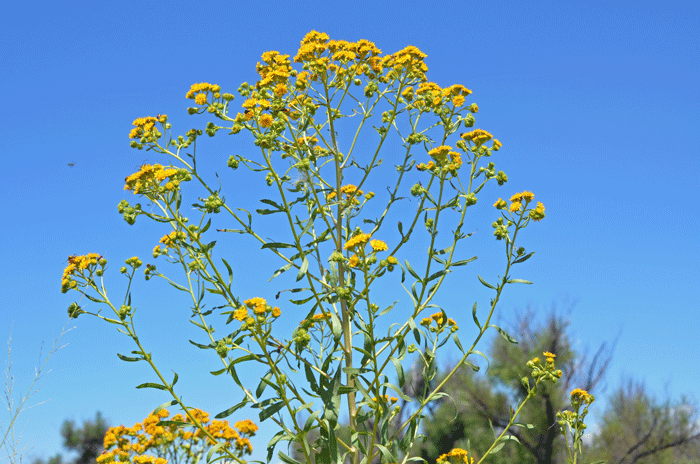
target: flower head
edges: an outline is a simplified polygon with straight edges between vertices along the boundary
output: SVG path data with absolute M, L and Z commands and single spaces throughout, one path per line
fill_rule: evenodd
M 370 240 L 370 244 L 372 248 L 375 252 L 388 250 L 388 247 L 386 243 L 380 240 Z
M 473 142 L 477 146 L 481 145 L 489 140 L 493 139 L 493 136 L 485 130 L 476 129 L 470 132 L 460 134 L 462 139 L 467 142 Z
M 362 249 L 369 240 L 371 236 L 368 234 L 361 233 L 349 239 L 345 244 L 343 249 L 345 250 L 349 249 L 353 249 L 357 246 L 362 246 Z

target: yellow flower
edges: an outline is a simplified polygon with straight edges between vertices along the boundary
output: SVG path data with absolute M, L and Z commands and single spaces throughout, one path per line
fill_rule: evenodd
M 393 256 L 389 256 L 387 259 L 387 262 L 390 264 L 394 265 L 398 263 L 398 259 Z
M 467 451 L 459 448 L 454 448 L 449 452 L 440 456 L 437 460 L 437 464 L 441 464 L 450 462 L 449 458 L 453 457 L 463 461 L 466 464 L 473 464 L 474 458 L 469 459 Z
M 286 84 L 280 83 L 275 88 L 274 92 L 276 96 L 281 97 L 285 95 L 288 91 Z
M 355 268 L 357 265 L 359 261 L 359 259 L 357 255 L 355 254 L 349 258 L 348 262 L 348 266 L 352 268 Z
M 444 163 L 447 159 L 448 154 L 452 148 L 451 146 L 438 146 L 427 153 L 434 159 L 439 163 Z
M 520 194 L 523 199 L 527 200 L 527 202 L 534 200 L 535 194 L 529 191 L 525 191 Z
M 517 212 L 522 206 L 522 204 L 521 203 L 516 201 L 517 202 L 513 202 L 510 207 L 509 210 L 511 213 Z
M 507 207 L 507 203 L 506 201 L 499 198 L 497 201 L 493 206 L 498 209 L 504 209 Z
M 206 94 L 202 93 L 198 94 L 197 94 L 195 98 L 195 103 L 198 105 L 203 105 L 207 103 L 207 98 Z
M 463 105 L 465 101 L 465 100 L 464 96 L 460 95 L 456 96 L 452 99 L 452 102 L 455 107 L 459 107 Z
M 388 250 L 388 247 L 386 243 L 380 240 L 372 240 L 371 239 L 370 244 L 372 248 L 375 252 Z
M 233 314 L 233 318 L 237 320 L 242 322 L 247 319 L 248 315 L 248 311 L 245 307 L 241 307 L 237 309 L 236 309 Z
M 136 126 L 130 133 L 129 138 L 134 139 L 139 139 L 143 137 L 149 137 L 154 135 L 153 131 L 156 120 L 156 118 L 148 116 L 150 117 L 138 118 L 133 121 L 132 125 Z
M 234 424 L 234 427 L 238 429 L 242 433 L 248 435 L 253 435 L 258 431 L 258 426 L 250 420 L 246 418 L 246 420 L 239 421 Z
M 214 85 L 207 83 L 201 83 L 197 84 L 193 84 L 190 89 L 186 94 L 186 98 L 191 99 L 195 99 L 195 94 L 202 92 L 217 92 L 221 89 L 219 85 Z
M 459 134 L 464 141 L 471 142 L 478 146 L 493 138 L 492 134 L 491 134 L 484 130 L 476 129 L 470 132 L 466 133 Z
M 544 214 L 545 209 L 544 205 L 540 202 L 538 202 L 536 208 L 529 213 L 530 217 L 535 221 L 539 221 L 545 217 L 545 212 Z
M 259 119 L 260 126 L 264 128 L 266 128 L 272 125 L 273 121 L 273 117 L 269 114 L 263 114 Z
M 502 147 L 502 146 L 501 142 L 497 139 L 493 139 L 493 143 L 492 150 L 497 151 Z
M 274 317 L 278 317 L 281 315 L 281 311 L 279 307 L 274 307 L 272 311 L 272 316 Z
M 259 297 L 255 297 L 244 301 L 244 304 L 248 306 L 251 309 L 253 309 L 254 313 L 258 315 L 260 314 L 264 314 L 266 310 L 267 304 L 265 299 Z
M 346 242 L 344 246 L 344 250 L 355 248 L 358 244 L 364 246 L 368 242 L 370 238 L 370 234 L 361 233 L 353 237 Z

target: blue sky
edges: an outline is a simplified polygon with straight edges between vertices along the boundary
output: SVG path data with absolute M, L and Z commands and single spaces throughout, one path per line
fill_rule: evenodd
M 118 201 L 134 196 L 122 190 L 124 178 L 144 163 L 169 162 L 156 154 L 129 148 L 127 134 L 135 117 L 167 113 L 177 133 L 206 125 L 207 118 L 188 116 L 185 93 L 194 82 L 216 83 L 233 93 L 242 81 L 255 82 L 255 65 L 264 51 L 275 50 L 294 55 L 304 34 L 313 29 L 327 32 L 332 39 L 371 40 L 387 54 L 413 44 L 427 54 L 428 78 L 443 86 L 459 83 L 473 90 L 472 101 L 480 105 L 476 126 L 494 133 L 505 145 L 494 162 L 510 176 L 506 187 L 488 186 L 473 223 L 476 232 L 470 245 L 481 258 L 451 283 L 442 302 L 464 329 L 461 339 L 467 341 L 473 328 L 467 308 L 477 299 L 484 308 L 490 296 L 477 282 L 476 273 L 493 278 L 501 271 L 501 245 L 492 238 L 493 200 L 528 188 L 546 205 L 547 219 L 526 230 L 523 246 L 538 253 L 514 276 L 535 282 L 534 286 L 508 287 L 499 307 L 503 320 L 529 304 L 539 308 L 538 318 L 565 295 L 578 300 L 570 325 L 578 349 L 595 349 L 622 331 L 607 378 L 609 394 L 625 375 L 644 382 L 656 398 L 700 397 L 694 352 L 699 353 L 698 215 L 690 208 L 697 193 L 700 153 L 696 138 L 700 116 L 700 7 L 683 2 L 480 2 L 444 3 L 339 1 L 331 3 L 231 2 L 6 2 L 0 3 L 0 83 L 3 89 L 0 191 L 3 201 L 0 338 L 8 341 L 11 326 L 15 402 L 30 386 L 43 338 L 49 343 L 67 322 L 66 308 L 75 296 L 60 294 L 60 277 L 68 255 L 99 252 L 111 260 L 110 292 L 117 301 L 124 284 L 117 271 L 123 260 L 134 255 L 146 258 L 165 229 L 141 219 L 130 228 L 115 211 Z M 122 363 L 115 354 L 134 350 L 130 340 L 99 319 L 83 316 L 68 325 L 75 328 L 59 342 L 69 344 L 53 357 L 31 403 L 52 400 L 22 413 L 16 427 L 24 432 L 21 445 L 34 448 L 26 454 L 47 457 L 61 450 L 60 427 L 64 419 L 88 420 L 100 410 L 112 425 L 132 425 L 168 398 L 160 391 L 135 390 L 135 385 L 155 380 L 146 363 Z M 179 395 L 212 414 L 236 404 L 241 396 L 233 382 L 207 373 L 220 367 L 210 352 L 197 351 L 187 340 L 203 341 L 198 329 L 188 322 L 188 304 L 161 282 L 138 282 L 134 289 L 137 331 L 164 373 L 179 372 Z M 223 132 L 199 145 L 204 170 L 220 172 L 228 200 L 251 206 L 264 192 L 243 170 L 232 172 L 224 166 L 231 153 L 253 156 L 254 148 L 245 136 L 228 137 Z M 255 243 L 238 235 L 219 237 L 218 253 L 236 263 L 236 283 L 242 295 L 272 298 L 282 283 L 266 281 L 280 263 L 261 256 Z M 262 428 L 253 458 L 262 458 L 271 428 Z M 282 319 L 292 327 L 303 317 L 290 311 Z M 594 419 L 606 406 L 603 393 L 591 414 Z

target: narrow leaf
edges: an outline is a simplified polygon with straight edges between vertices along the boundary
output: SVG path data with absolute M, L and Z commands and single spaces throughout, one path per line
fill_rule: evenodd
M 481 283 L 485 286 L 492 289 L 496 290 L 496 287 L 488 283 L 479 275 L 478 276 L 478 277 Z

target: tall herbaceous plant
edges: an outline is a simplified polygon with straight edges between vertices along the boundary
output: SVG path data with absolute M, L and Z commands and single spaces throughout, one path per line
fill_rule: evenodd
M 290 449 L 310 462 L 396 463 L 411 460 L 410 449 L 421 438 L 419 424 L 426 405 L 449 393 L 441 389 L 460 367 L 478 368 L 467 359 L 473 354 L 486 357 L 474 347 L 490 327 L 510 341 L 517 342 L 490 321 L 506 284 L 531 283 L 511 276 L 512 268 L 534 255 L 517 245 L 523 229 L 545 217 L 545 208 L 530 191 L 515 193 L 506 201 L 483 189 L 487 183 L 503 186 L 509 178 L 493 162 L 502 143 L 486 130 L 474 129 L 477 104 L 467 102 L 473 92 L 459 83 L 443 88 L 427 79 L 426 55 L 413 45 L 386 56 L 367 39 L 356 42 L 330 40 L 326 34 L 313 31 L 305 36 L 295 57 L 266 51 L 257 67 L 259 81 L 238 87 L 239 99 L 218 85 L 195 83 L 185 96 L 193 102 L 190 115 L 209 113 L 219 121 L 177 136 L 165 115 L 135 119 L 130 135 L 132 148 L 154 150 L 171 164 L 147 164 L 126 178 L 125 189 L 153 204 L 146 210 L 123 199 L 118 210 L 130 225 L 141 215 L 162 224 L 163 234 L 152 255 L 172 266 L 146 265 L 145 279 L 162 278 L 191 298 L 195 324 L 208 335 L 209 344 L 194 344 L 220 358 L 222 368 L 213 375 L 228 374 L 245 396 L 243 400 L 214 417 L 219 419 L 248 410 L 280 426 L 267 447 L 267 462 L 276 454 L 285 463 L 297 463 Z M 147 361 L 159 380 L 138 386 L 160 389 L 173 398 L 151 412 L 150 426 L 172 431 L 189 426 L 210 445 L 206 460 L 225 459 L 242 463 L 253 453 L 249 442 L 238 448 L 222 430 L 229 426 L 204 427 L 201 411 L 184 406 L 175 389 L 178 377 L 166 380 L 134 328 L 131 283 L 143 261 L 137 257 L 128 258 L 120 270 L 129 281 L 122 304 L 110 300 L 104 283 L 108 260 L 94 253 L 70 258 L 62 279 L 62 292 L 76 291 L 116 314 L 111 318 L 85 311 L 75 302 L 69 306 L 70 315 L 91 314 L 119 327 L 137 346 L 132 356 L 118 355 L 124 362 Z M 471 343 L 461 342 L 453 316 L 464 309 L 437 307 L 435 297 L 447 278 L 465 279 L 465 272 L 476 265 L 475 257 L 464 256 L 467 212 L 481 200 L 493 205 L 495 243 L 504 247 L 502 278 L 474 277 L 494 293 L 487 305 L 472 304 L 472 318 L 479 332 Z M 225 197 L 220 179 L 205 179 L 197 169 L 195 150 L 198 137 L 220 135 L 220 131 L 229 134 L 250 133 L 254 142 L 245 156 L 233 154 L 226 162 L 229 169 L 249 169 L 262 207 L 251 213 Z M 265 259 L 280 262 L 273 279 L 285 273 L 297 282 L 291 291 L 252 295 L 236 284 L 234 268 L 242 270 L 250 263 L 215 254 L 215 234 L 220 241 L 226 232 L 248 235 L 259 243 Z M 562 375 L 554 366 L 554 353 L 544 353 L 545 363 L 536 358 L 527 363 L 533 379 L 522 377 L 530 395 L 512 412 L 509 424 L 488 450 L 455 450 L 441 457 L 440 462 L 479 462 L 514 438 L 507 433 L 522 408 L 543 380 L 554 382 Z M 583 418 L 593 397 L 577 389 L 573 413 L 560 416 L 561 433 L 571 432 L 570 460 L 574 463 L 580 450 Z M 455 368 L 436 385 L 437 351 L 449 341 L 463 354 Z M 404 370 L 411 359 L 419 359 L 426 387 L 411 398 L 404 393 Z M 193 207 L 183 204 L 183 194 L 195 182 L 208 192 Z M 236 372 L 245 362 L 262 373 L 261 379 L 242 379 Z M 275 230 L 258 230 L 255 219 L 260 215 L 275 215 Z M 227 329 L 217 332 L 205 318 L 215 313 L 226 316 Z M 129 452 L 107 451 L 98 461 L 130 461 Z M 235 228 L 211 229 L 211 215 L 224 215 Z M 341 408 L 347 408 L 350 434 L 338 435 Z M 386 141 L 391 147 L 391 171 L 379 170 Z M 303 321 L 293 328 L 278 321 L 288 310 Z M 135 462 L 156 462 L 142 448 L 133 448 Z M 178 405 L 184 414 L 165 421 L 164 407 Z M 407 243 L 414 250 L 425 250 L 426 256 L 409 264 Z M 389 215 L 410 200 L 399 222 Z M 359 141 L 361 135 L 374 144 L 370 151 Z M 377 303 L 389 299 L 399 301 L 387 307 Z M 242 434 L 258 429 L 251 422 Z

